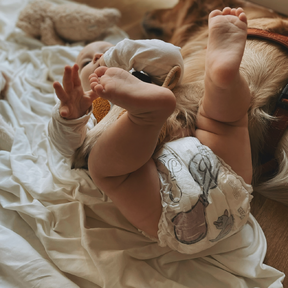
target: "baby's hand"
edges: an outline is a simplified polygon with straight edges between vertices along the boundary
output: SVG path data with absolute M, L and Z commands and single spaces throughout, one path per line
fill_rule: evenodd
M 63 79 L 63 86 L 58 82 L 54 82 L 53 85 L 57 96 L 61 102 L 59 110 L 61 117 L 68 119 L 76 119 L 84 115 L 91 106 L 93 101 L 98 97 L 95 92 L 91 90 L 85 93 L 81 85 L 81 81 L 78 74 L 79 67 L 75 63 L 73 67 L 67 66 L 65 68 Z

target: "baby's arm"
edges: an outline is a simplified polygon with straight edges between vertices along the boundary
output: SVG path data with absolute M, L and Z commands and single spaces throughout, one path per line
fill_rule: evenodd
M 81 117 L 76 119 L 68 120 L 60 116 L 59 110 L 60 106 L 60 101 L 53 108 L 52 113 L 52 117 L 49 122 L 48 127 L 48 134 L 51 141 L 56 149 L 64 156 L 68 158 L 72 157 L 75 152 L 77 148 L 81 146 L 85 138 L 87 131 L 88 130 L 93 128 L 95 124 L 91 116 L 92 112 L 88 113 Z
M 78 74 L 78 66 L 74 64 L 73 68 L 66 65 L 63 78 L 63 89 L 59 82 L 55 82 L 54 85 L 55 91 L 60 101 L 53 109 L 52 114 L 52 118 L 48 125 L 48 131 L 49 137 L 56 148 L 62 155 L 68 158 L 72 156 L 77 148 L 81 146 L 85 138 L 87 130 L 87 122 L 92 120 L 90 118 L 91 112 L 87 113 L 88 112 L 93 100 L 97 96 L 91 91 L 84 94 Z

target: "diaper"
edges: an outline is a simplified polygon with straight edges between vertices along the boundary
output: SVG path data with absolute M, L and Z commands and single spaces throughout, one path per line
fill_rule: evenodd
M 163 148 L 155 154 L 154 159 L 156 163 L 159 175 L 161 185 L 162 213 L 158 227 L 158 244 L 163 247 L 167 246 L 182 253 L 192 254 L 197 253 L 214 245 L 218 242 L 232 235 L 240 230 L 246 223 L 249 215 L 252 187 L 244 182 L 243 178 L 238 175 L 222 160 L 218 157 L 206 146 L 201 144 L 197 138 L 191 137 L 187 137 L 165 144 Z

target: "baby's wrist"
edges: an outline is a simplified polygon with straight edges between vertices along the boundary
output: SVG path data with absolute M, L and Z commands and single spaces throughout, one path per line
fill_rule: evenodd
M 92 104 L 86 111 L 82 112 L 78 111 L 77 113 L 74 113 L 70 115 L 65 116 L 61 114 L 60 110 L 59 109 L 59 114 L 62 119 L 70 121 L 70 120 L 74 120 L 79 119 L 90 114 L 92 110 Z

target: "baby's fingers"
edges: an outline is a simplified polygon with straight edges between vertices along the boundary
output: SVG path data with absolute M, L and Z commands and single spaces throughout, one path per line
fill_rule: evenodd
M 62 85 L 58 82 L 54 82 L 53 85 L 54 90 L 55 88 L 55 92 L 58 98 L 61 102 L 65 102 L 67 99 L 67 95 L 65 91 L 63 89 Z
M 69 108 L 66 106 L 61 106 L 59 109 L 60 116 L 64 118 L 67 118 L 69 114 Z
M 74 64 L 73 68 L 72 66 L 72 80 L 74 84 L 74 86 L 81 86 L 81 81 L 79 77 L 79 72 L 78 74 L 79 66 L 77 64 Z
M 65 66 L 63 78 L 63 86 L 65 91 L 69 93 L 73 88 L 72 75 L 72 68 L 69 66 Z

